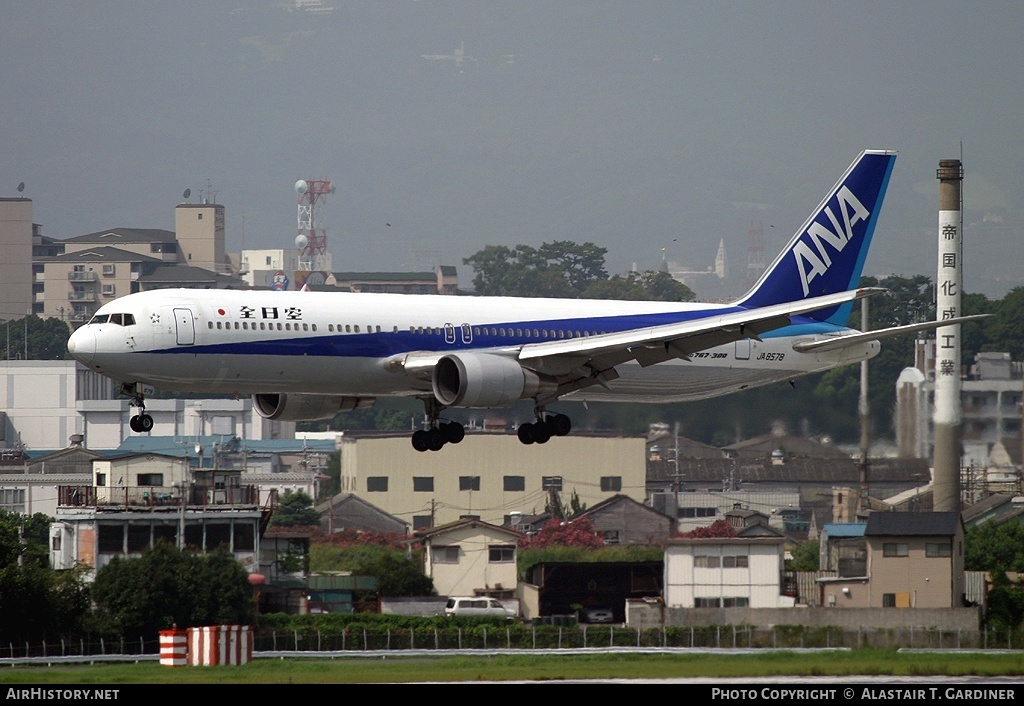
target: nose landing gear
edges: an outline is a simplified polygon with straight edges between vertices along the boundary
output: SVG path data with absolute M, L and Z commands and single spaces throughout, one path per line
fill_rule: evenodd
M 132 399 L 129 406 L 138 408 L 138 413 L 130 417 L 129 426 L 133 432 L 142 433 L 148 433 L 153 429 L 154 423 L 153 417 L 145 413 L 145 396 L 144 389 L 141 383 L 131 384 L 127 383 L 122 385 L 122 393 L 130 395 Z

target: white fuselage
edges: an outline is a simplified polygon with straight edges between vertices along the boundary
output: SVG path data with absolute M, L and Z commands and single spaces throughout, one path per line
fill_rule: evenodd
M 77 360 L 120 382 L 142 383 L 166 390 L 220 393 L 301 393 L 360 397 L 421 396 L 430 393 L 430 379 L 406 374 L 401 367 L 389 364 L 411 353 L 464 351 L 489 352 L 514 357 L 521 346 L 548 341 L 587 337 L 720 313 L 728 307 L 710 304 L 419 295 L 215 290 L 161 290 L 130 295 L 103 306 L 93 321 L 74 332 L 68 347 Z M 646 367 L 633 362 L 618 365 L 619 379 L 567 395 L 566 400 L 664 402 L 700 399 L 792 378 L 873 357 L 879 349 L 874 341 L 836 351 L 798 354 L 792 343 L 850 331 L 814 322 L 796 323 L 758 340 L 745 339 Z

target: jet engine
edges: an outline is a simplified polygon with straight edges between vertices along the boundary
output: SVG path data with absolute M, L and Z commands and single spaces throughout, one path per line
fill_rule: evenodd
M 442 357 L 435 366 L 432 379 L 433 394 L 440 403 L 448 407 L 490 408 L 511 406 L 518 400 L 534 397 L 539 394 L 553 392 L 558 386 L 554 379 L 524 368 L 514 359 L 498 355 L 485 353 L 454 353 Z
M 332 418 L 337 413 L 351 410 L 361 407 L 368 407 L 374 404 L 376 398 L 369 398 L 304 394 L 254 394 L 252 398 L 253 404 L 259 414 L 266 419 L 285 421 L 308 421 Z

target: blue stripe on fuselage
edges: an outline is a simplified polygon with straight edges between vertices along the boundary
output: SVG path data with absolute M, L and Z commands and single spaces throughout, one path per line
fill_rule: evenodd
M 415 333 L 405 330 L 375 333 L 311 335 L 304 331 L 302 336 L 201 345 L 179 346 L 151 351 L 160 354 L 344 357 L 383 357 L 423 350 L 447 351 L 498 348 L 567 339 L 563 332 L 595 334 L 619 332 L 693 320 L 740 311 L 741 307 L 727 307 L 721 309 L 693 311 L 535 321 L 497 322 L 472 324 L 473 335 L 470 343 L 463 342 L 461 326 L 455 326 L 455 342 L 446 342 L 444 328 L 424 328 L 424 333 Z M 845 328 L 803 317 L 794 317 L 792 325 L 763 334 L 762 338 L 834 333 Z M 526 329 L 533 331 L 556 331 L 553 337 L 514 335 Z M 506 330 L 506 335 L 483 333 L 483 331 Z M 230 330 L 231 336 L 242 336 L 246 332 Z

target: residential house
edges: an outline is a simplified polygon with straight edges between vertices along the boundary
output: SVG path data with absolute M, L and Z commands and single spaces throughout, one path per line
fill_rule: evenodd
M 315 506 L 321 518 L 320 527 L 329 534 L 344 531 L 388 533 L 399 535 L 408 535 L 409 527 L 407 523 L 385 512 L 357 495 L 350 493 L 339 493 Z
M 675 533 L 676 521 L 672 518 L 623 494 L 618 494 L 584 510 L 578 517 L 585 517 L 589 519 L 597 534 L 609 545 L 659 544 Z
M 477 520 L 463 520 L 416 533 L 424 545 L 424 573 L 432 579 L 437 593 L 444 596 L 472 596 L 477 595 L 508 599 L 515 596 L 518 581 L 517 558 L 517 542 L 523 536 L 515 531 Z
M 664 558 L 664 603 L 667 608 L 727 608 L 731 607 L 772 608 L 794 607 L 795 598 L 783 594 L 784 578 L 784 537 L 734 538 L 673 538 L 667 541 Z
M 958 512 L 872 512 L 868 518 L 864 533 L 867 551 L 867 573 L 862 577 L 820 578 L 824 605 L 839 608 L 889 607 L 908 608 L 956 608 L 964 606 L 965 596 L 964 552 L 964 528 Z
M 239 471 L 192 471 L 186 459 L 155 454 L 131 454 L 118 457 L 94 460 L 91 484 L 58 486 L 55 520 L 50 527 L 50 565 L 55 569 L 70 569 L 80 565 L 89 568 L 87 578 L 91 579 L 115 557 L 137 557 L 161 540 L 183 549 L 201 552 L 227 549 L 252 575 L 258 572 L 261 533 L 277 498 L 261 506 L 256 486 L 242 485 Z

